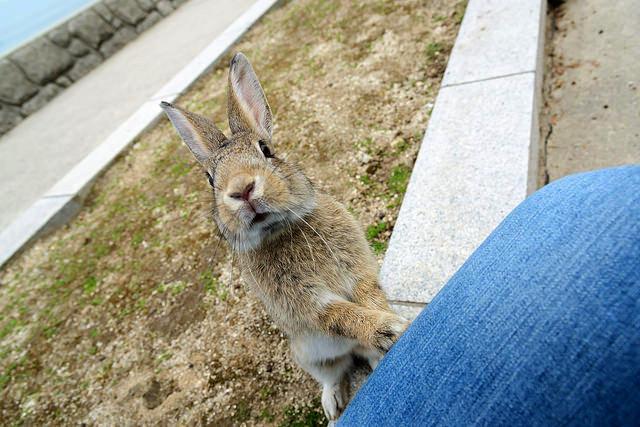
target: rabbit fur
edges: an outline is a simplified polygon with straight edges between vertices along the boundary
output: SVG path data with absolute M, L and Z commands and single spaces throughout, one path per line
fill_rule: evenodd
M 319 191 L 297 166 L 277 155 L 272 143 L 272 114 L 263 90 L 250 63 L 242 53 L 237 53 L 231 61 L 228 84 L 228 117 L 232 134 L 229 138 L 210 120 L 165 102 L 161 106 L 205 172 L 213 189 L 213 217 L 222 235 L 238 258 L 243 279 L 263 303 L 273 320 L 289 337 L 293 357 L 300 366 L 322 384 L 322 405 L 328 419 L 335 422 L 346 405 L 345 375 L 351 366 L 353 354 L 365 357 L 373 369 L 406 328 L 407 322 L 392 311 L 377 281 L 377 262 L 358 223 L 335 198 Z

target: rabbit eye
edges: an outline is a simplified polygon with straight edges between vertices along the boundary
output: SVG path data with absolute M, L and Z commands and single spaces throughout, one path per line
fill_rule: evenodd
M 261 151 L 266 158 L 273 158 L 274 156 L 264 140 L 259 140 L 259 147 Z
M 212 188 L 214 187 L 214 182 L 213 178 L 210 174 L 209 172 L 205 172 L 206 175 L 209 183 Z

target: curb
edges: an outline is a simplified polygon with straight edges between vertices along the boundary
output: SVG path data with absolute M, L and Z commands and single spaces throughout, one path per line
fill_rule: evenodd
M 24 247 L 39 237 L 66 223 L 74 217 L 82 206 L 82 202 L 95 180 L 137 137 L 156 123 L 163 113 L 158 104 L 160 100 L 172 102 L 187 90 L 198 78 L 212 69 L 220 58 L 248 29 L 277 4 L 279 0 L 258 0 L 157 92 L 152 96 L 131 116 L 114 131 L 105 141 L 82 160 L 61 179 L 43 196 L 0 233 L 0 268 Z
M 506 2 L 498 0 L 470 0 L 447 67 L 380 273 L 380 282 L 395 309 L 412 318 L 425 306 L 508 213 L 536 189 L 539 132 L 538 119 L 541 97 L 546 8 L 546 0 L 522 0 Z

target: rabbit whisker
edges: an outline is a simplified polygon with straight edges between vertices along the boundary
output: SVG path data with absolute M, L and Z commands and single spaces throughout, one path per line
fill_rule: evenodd
M 287 209 L 307 225 L 324 243 L 327 247 L 335 261 L 339 263 L 339 260 L 335 255 L 333 251 L 328 243 L 318 232 L 315 228 L 310 225 L 307 221 L 295 212 L 289 208 L 287 206 L 286 210 Z

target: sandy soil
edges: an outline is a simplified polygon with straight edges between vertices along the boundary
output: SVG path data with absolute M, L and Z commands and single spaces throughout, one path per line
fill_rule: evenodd
M 206 179 L 165 119 L 136 142 L 96 184 L 77 219 L 27 250 L 0 273 L 0 424 L 183 425 L 320 425 L 325 422 L 319 403 L 319 388 L 289 357 L 286 339 L 269 320 L 256 299 L 242 288 L 232 256 L 218 237 L 207 211 L 211 198 Z M 304 0 L 288 3 L 270 13 L 232 50 L 246 53 L 261 78 L 275 116 L 274 142 L 278 150 L 301 163 L 315 183 L 344 202 L 362 222 L 364 231 L 380 259 L 384 252 L 463 12 L 464 2 L 449 0 L 386 2 Z M 227 59 L 216 70 L 203 78 L 177 104 L 213 117 L 222 128 L 226 128 L 225 93 Z

